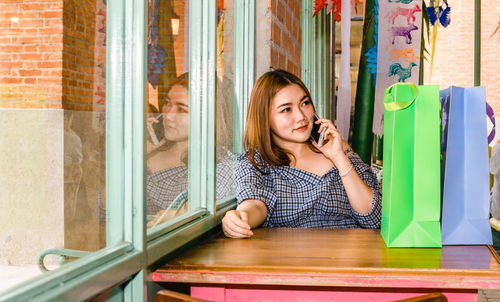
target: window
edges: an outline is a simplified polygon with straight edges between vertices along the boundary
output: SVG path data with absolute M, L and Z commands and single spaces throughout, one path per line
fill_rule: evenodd
M 9 186 L 10 201 L 16 201 L 15 219 L 2 219 L 2 223 L 17 223 L 22 231 L 32 232 L 46 226 L 47 234 L 69 245 L 49 242 L 46 246 L 34 246 L 34 240 L 28 240 L 20 246 L 31 246 L 37 253 L 47 248 L 62 247 L 90 253 L 1 294 L 0 299 L 8 301 L 23 301 L 35 298 L 40 301 L 68 299 L 85 300 L 97 295 L 106 296 L 110 287 L 127 301 L 142 300 L 147 266 L 218 225 L 225 212 L 235 205 L 226 166 L 241 151 L 242 121 L 253 79 L 253 16 L 254 4 L 250 1 L 221 1 L 135 0 L 98 2 L 96 6 L 81 10 L 79 6 L 62 5 L 58 14 L 52 14 L 57 21 L 45 23 L 59 25 L 60 35 L 38 38 L 50 44 L 49 49 L 59 46 L 59 65 L 43 64 L 36 65 L 36 59 L 45 60 L 44 54 L 33 53 L 26 57 L 29 67 L 2 64 L 2 77 L 9 78 L 11 73 L 28 76 L 21 94 L 6 86 L 2 86 L 2 126 L 12 131 L 0 139 L 2 152 L 7 151 L 10 163 L 2 163 L 2 183 Z M 181 170 L 178 188 L 169 187 L 169 198 L 164 204 L 148 201 L 148 180 L 155 172 L 174 168 Z M 25 19 L 9 16 L 10 36 L 1 38 L 18 48 L 2 48 L 1 60 L 17 58 L 16 52 L 26 40 L 16 38 Z M 6 109 L 20 99 L 24 108 L 35 103 L 38 110 Z M 60 81 L 64 82 L 61 89 L 40 89 Z M 164 151 L 170 153 L 165 162 L 155 156 Z M 223 136 L 218 129 L 226 122 L 228 133 Z M 168 210 L 176 210 L 164 219 L 158 219 Z M 60 72 L 50 70 L 49 66 L 59 66 Z M 176 142 L 163 147 L 162 140 Z M 2 226 L 2 230 L 13 230 L 12 225 Z M 5 94 L 10 94 L 13 100 L 5 102 Z M 58 208 L 53 211 L 42 203 Z M 183 127 L 174 128 L 174 121 Z M 28 96 L 36 96 L 32 102 Z
M 3 134 L 0 139 L 0 152 L 3 158 L 0 168 L 1 205 L 3 209 L 0 214 L 0 275 L 9 277 L 2 281 L 0 290 L 14 287 L 27 279 L 42 274 L 37 265 L 37 257 L 41 252 L 50 248 L 68 249 L 81 251 L 80 255 L 99 250 L 106 246 L 105 141 L 106 114 L 105 97 L 106 84 L 105 71 L 106 67 L 105 16 L 101 12 L 106 10 L 105 1 L 97 0 L 92 8 L 88 2 L 66 7 L 65 12 L 73 25 L 62 27 L 57 12 L 38 18 L 36 13 L 11 6 L 11 13 L 0 16 L 1 24 L 8 24 L 0 29 L 4 47 L 0 50 L 0 122 Z M 53 270 L 60 266 L 57 256 L 46 256 L 45 266 Z

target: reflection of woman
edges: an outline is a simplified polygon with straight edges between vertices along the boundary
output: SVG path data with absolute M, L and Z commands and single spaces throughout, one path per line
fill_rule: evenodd
M 185 73 L 172 82 L 167 89 L 165 101 L 159 105 L 163 118 L 161 122 L 156 118 L 149 118 L 147 128 L 152 129 L 151 124 L 163 122 L 164 138 L 159 137 L 160 143 L 157 147 L 148 140 L 147 145 L 148 152 L 147 163 L 148 172 L 147 183 L 147 211 L 149 215 L 154 215 L 162 221 L 155 221 L 154 224 L 167 220 L 183 213 L 188 209 L 187 197 L 188 179 L 188 145 L 189 123 L 188 84 L 188 74 Z M 232 194 L 232 155 L 225 147 L 218 147 L 217 152 L 217 161 L 216 172 L 218 177 L 217 190 L 217 200 Z M 227 136 L 221 133 L 221 137 Z M 219 119 L 223 117 L 219 115 Z
M 188 88 L 188 74 L 183 74 L 175 80 L 167 89 L 166 100 L 160 104 L 160 111 L 164 119 L 160 120 L 153 118 L 148 119 L 149 124 L 162 122 L 164 130 L 164 138 L 157 138 L 161 140 L 159 146 L 154 146 L 148 139 L 148 151 L 147 166 L 149 174 L 147 180 L 147 204 L 148 214 L 156 214 L 160 211 L 168 208 L 172 201 L 187 188 L 187 164 L 189 121 Z M 185 205 L 183 209 L 177 209 L 180 211 L 185 211 Z

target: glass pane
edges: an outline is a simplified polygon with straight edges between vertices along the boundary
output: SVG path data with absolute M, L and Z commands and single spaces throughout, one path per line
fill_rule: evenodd
M 62 5 L 58 8 L 52 4 L 40 4 L 41 8 L 32 11 L 21 6 L 11 6 L 8 13 L 0 15 L 0 40 L 0 125 L 2 132 L 0 139 L 0 192 L 0 291 L 41 273 L 37 266 L 37 255 L 48 248 L 62 248 L 86 251 L 95 251 L 105 246 L 105 25 L 106 3 L 102 0 L 92 2 L 82 2 L 75 6 L 64 6 L 64 23 Z M 45 259 L 45 265 L 50 268 L 59 267 L 59 258 L 50 256 Z
M 233 181 L 233 163 L 234 157 L 233 134 L 232 129 L 238 129 L 233 126 L 234 81 L 234 0 L 218 0 L 217 5 L 217 66 L 216 113 L 216 194 L 217 203 L 221 203 L 234 196 Z
M 188 141 L 190 113 L 188 95 L 189 80 L 188 69 L 188 1 L 175 0 L 169 1 L 149 0 L 148 29 L 148 74 L 147 127 L 146 154 L 147 172 L 147 205 L 148 227 L 152 227 L 192 210 L 187 200 L 188 178 Z

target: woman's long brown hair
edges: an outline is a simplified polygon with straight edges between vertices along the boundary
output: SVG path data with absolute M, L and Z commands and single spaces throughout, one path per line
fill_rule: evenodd
M 278 92 L 287 86 L 295 84 L 302 88 L 311 101 L 311 96 L 305 84 L 296 76 L 284 70 L 279 70 L 270 71 L 262 75 L 256 82 L 252 90 L 248 111 L 244 139 L 244 147 L 247 152 L 249 161 L 258 169 L 261 170 L 262 164 L 257 162 L 255 157 L 256 153 L 260 154 L 265 163 L 276 166 L 285 165 L 289 165 L 291 161 L 290 158 L 291 153 L 281 148 L 273 142 L 271 135 L 271 129 L 269 121 L 270 108 L 273 99 Z

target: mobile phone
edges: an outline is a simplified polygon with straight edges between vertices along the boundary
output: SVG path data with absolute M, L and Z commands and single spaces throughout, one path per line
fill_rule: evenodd
M 160 144 L 157 136 L 155 132 L 149 128 L 148 127 L 148 132 L 150 137 L 153 144 L 154 145 L 156 146 Z
M 163 118 L 162 114 L 158 114 L 154 117 L 158 120 L 158 123 L 154 123 L 152 126 L 152 130 L 149 128 L 147 128 L 149 136 L 150 136 L 152 143 L 156 146 L 160 144 L 160 140 L 162 139 L 164 135 L 163 130 L 164 132 L 163 125 Z
M 316 121 L 319 119 L 317 115 L 315 113 L 313 121 L 313 127 L 311 133 L 311 140 L 313 140 L 320 148 L 323 144 L 324 140 L 324 135 L 326 128 L 321 131 L 321 133 L 318 132 L 320 128 L 321 124 L 316 124 Z

